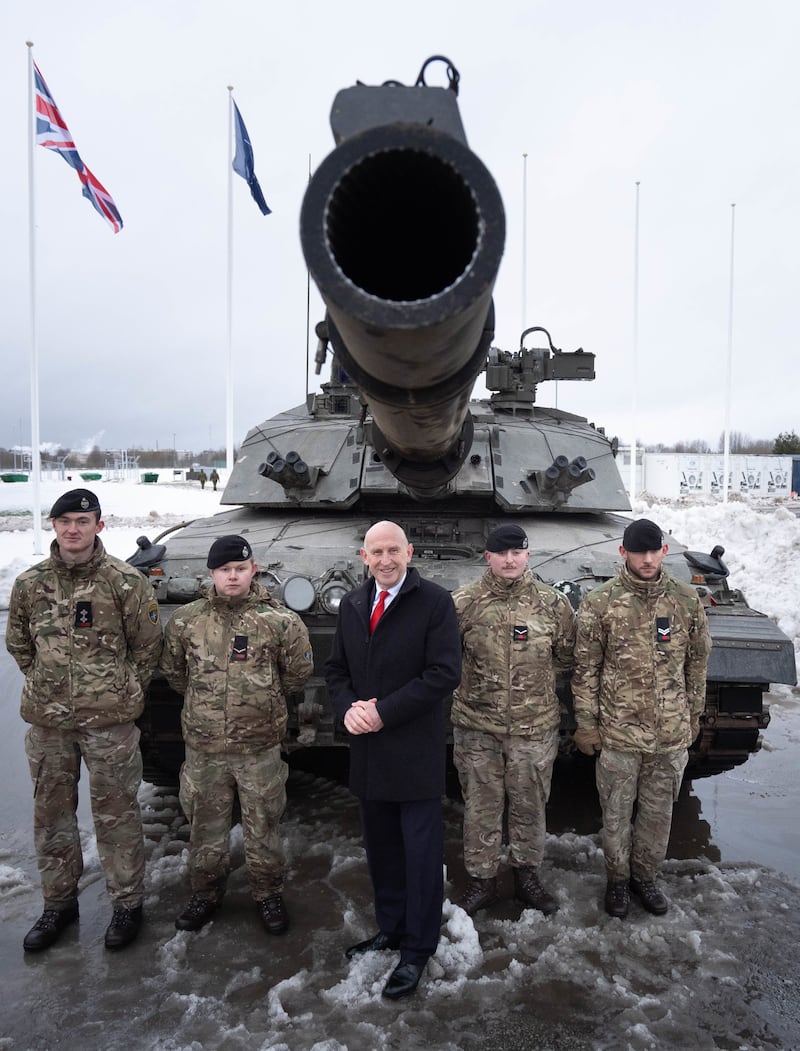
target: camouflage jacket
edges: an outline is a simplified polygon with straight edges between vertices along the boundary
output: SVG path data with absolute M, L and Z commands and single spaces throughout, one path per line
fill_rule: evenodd
M 499 734 L 540 736 L 560 726 L 559 702 L 556 692 L 556 670 L 568 671 L 571 663 L 575 634 L 574 613 L 565 595 L 538 580 L 528 571 L 515 581 L 505 581 L 487 570 L 481 579 L 456 591 L 453 596 L 462 639 L 462 680 L 454 695 L 451 720 L 457 726 Z
M 572 686 L 577 724 L 582 728 L 599 728 L 602 742 L 618 750 L 650 753 L 685 748 L 691 743 L 690 716 L 704 709 L 706 669 L 711 644 L 705 612 L 695 589 L 674 579 L 662 568 L 659 579 L 652 581 L 637 580 L 624 566 L 616 578 L 598 587 L 584 598 L 578 611 L 578 630 Z
M 63 562 L 56 540 L 51 543 L 50 557 L 22 573 L 14 583 L 10 599 L 6 639 L 7 647 L 25 676 L 20 713 L 27 722 L 57 730 L 100 728 L 132 721 L 142 713 L 144 693 L 161 651 L 162 635 L 158 607 L 149 583 L 139 570 L 108 554 L 98 537 L 90 560 L 75 564 Z
M 212 586 L 204 597 L 178 609 L 168 623 L 160 668 L 171 686 L 184 696 L 182 723 L 185 741 L 197 751 L 252 753 L 281 743 L 287 728 L 286 694 L 302 690 L 312 670 L 313 662 L 308 633 L 300 617 L 273 599 L 265 588 L 254 582 L 248 595 L 237 599 L 218 596 Z

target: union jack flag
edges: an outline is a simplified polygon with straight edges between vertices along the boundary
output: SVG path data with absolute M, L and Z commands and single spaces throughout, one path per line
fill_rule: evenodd
M 82 193 L 91 202 L 93 206 L 110 225 L 115 233 L 119 232 L 123 226 L 122 218 L 111 196 L 84 163 L 77 150 L 71 134 L 54 100 L 38 67 L 34 62 L 36 105 L 37 112 L 36 123 L 36 141 L 40 146 L 56 151 L 75 170 L 82 185 Z

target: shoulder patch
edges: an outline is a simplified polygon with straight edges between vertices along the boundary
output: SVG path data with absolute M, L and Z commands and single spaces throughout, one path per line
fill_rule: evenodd
M 153 624 L 158 624 L 160 620 L 158 603 L 154 601 L 148 605 L 148 616 Z

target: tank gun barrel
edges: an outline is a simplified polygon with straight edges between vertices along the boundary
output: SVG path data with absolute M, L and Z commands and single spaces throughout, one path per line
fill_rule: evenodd
M 472 427 L 467 407 L 474 382 L 483 368 L 493 335 L 492 292 L 504 246 L 505 220 L 501 197 L 491 174 L 467 145 L 456 102 L 458 74 L 448 63 L 449 88 L 430 87 L 424 81 L 425 65 L 414 87 L 391 82 L 374 88 L 359 84 L 338 93 L 332 109 L 331 124 L 337 146 L 318 168 L 306 191 L 301 213 L 301 240 L 306 262 L 327 308 L 326 329 L 340 364 L 368 401 L 373 420 L 372 445 L 389 470 L 419 496 L 437 493 L 458 471 L 469 451 Z

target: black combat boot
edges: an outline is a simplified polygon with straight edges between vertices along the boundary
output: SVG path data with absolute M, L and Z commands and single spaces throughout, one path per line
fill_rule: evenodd
M 461 896 L 455 903 L 459 906 L 470 916 L 474 916 L 478 911 L 487 907 L 495 902 L 498 898 L 496 876 L 485 879 L 470 877 L 469 883 Z
M 536 909 L 549 916 L 557 911 L 559 907 L 555 899 L 542 887 L 538 874 L 538 868 L 531 866 L 514 867 L 515 896 L 525 905 Z
M 289 927 L 288 917 L 281 894 L 274 894 L 257 902 L 257 906 L 263 926 L 268 933 L 278 935 L 285 933 Z
M 668 904 L 667 900 L 654 881 L 631 878 L 630 883 L 630 891 L 638 897 L 644 909 L 654 915 L 664 915 L 668 910 Z
M 52 945 L 59 939 L 62 932 L 67 926 L 79 918 L 78 902 L 74 902 L 63 909 L 45 908 L 40 918 L 25 936 L 23 943 L 24 950 L 28 952 L 35 952 L 44 950 Z
M 191 931 L 196 931 L 202 928 L 212 917 L 221 904 L 221 899 L 204 897 L 199 894 L 193 894 L 183 911 L 175 920 L 175 925 L 178 930 Z
M 115 906 L 113 912 L 112 919 L 105 933 L 105 948 L 112 950 L 122 949 L 134 941 L 138 934 L 142 923 L 142 905 L 132 908 L 127 908 L 123 906 Z
M 630 897 L 629 884 L 627 880 L 620 880 L 614 881 L 608 880 L 605 896 L 605 910 L 610 916 L 622 919 L 626 917 L 629 911 Z

